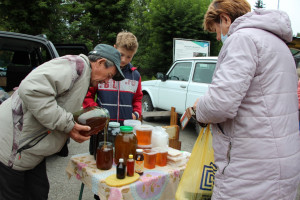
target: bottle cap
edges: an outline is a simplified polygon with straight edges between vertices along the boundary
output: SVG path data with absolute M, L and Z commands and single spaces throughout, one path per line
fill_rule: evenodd
M 133 127 L 129 126 L 121 126 L 120 129 L 121 132 L 132 132 L 133 131 Z
M 136 126 L 135 129 L 135 130 L 146 131 L 152 131 L 154 127 L 150 125 L 138 125 L 140 126 Z
M 119 162 L 124 162 L 124 159 L 123 158 L 119 158 Z
M 141 149 L 136 149 L 136 152 L 141 153 L 144 151 Z
M 129 159 L 132 159 L 133 157 L 133 155 L 131 153 L 129 156 Z
M 116 128 L 120 127 L 120 123 L 118 122 L 109 122 L 109 127 Z

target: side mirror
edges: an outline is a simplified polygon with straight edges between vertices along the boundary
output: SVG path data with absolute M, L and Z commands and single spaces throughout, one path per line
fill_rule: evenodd
M 156 79 L 160 80 L 164 80 L 164 78 L 165 78 L 163 73 L 159 72 L 156 74 Z

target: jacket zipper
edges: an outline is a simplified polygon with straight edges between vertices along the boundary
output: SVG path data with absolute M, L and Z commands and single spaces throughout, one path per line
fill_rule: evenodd
M 24 150 L 34 147 L 36 145 L 44 138 L 48 135 L 47 131 L 46 133 L 44 133 L 36 137 L 31 140 L 26 144 L 22 147 L 17 150 L 17 155 L 18 153 L 20 154 L 19 157 L 19 161 L 21 158 L 21 152 Z M 32 143 L 34 141 L 37 140 L 34 144 L 29 144 Z
M 231 156 L 230 158 L 231 149 L 232 145 L 230 140 L 227 153 L 227 160 L 228 160 L 227 164 L 223 169 L 222 174 L 224 175 L 225 170 L 230 163 Z
M 119 106 L 120 102 L 120 83 L 118 80 L 118 97 L 117 102 L 118 100 L 117 105 L 117 122 L 119 122 L 119 110 L 120 104 Z

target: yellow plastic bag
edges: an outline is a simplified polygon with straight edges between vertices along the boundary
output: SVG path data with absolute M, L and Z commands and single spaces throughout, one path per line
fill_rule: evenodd
M 214 163 L 214 152 L 212 146 L 212 137 L 210 129 L 210 124 L 206 128 L 202 128 L 194 146 L 189 160 L 183 174 L 177 189 L 175 196 L 176 200 L 210 200 L 211 198 L 214 182 L 214 175 L 217 169 Z

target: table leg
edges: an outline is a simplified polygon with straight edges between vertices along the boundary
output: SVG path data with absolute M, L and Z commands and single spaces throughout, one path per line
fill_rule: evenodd
M 81 186 L 79 197 L 79 200 L 82 200 L 82 196 L 84 187 L 84 183 L 82 183 Z

